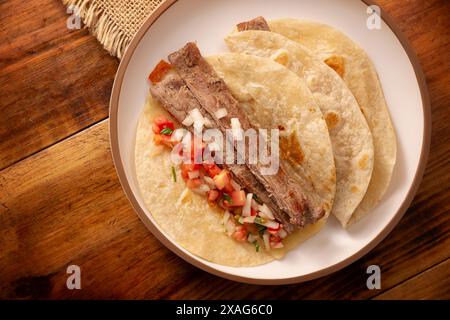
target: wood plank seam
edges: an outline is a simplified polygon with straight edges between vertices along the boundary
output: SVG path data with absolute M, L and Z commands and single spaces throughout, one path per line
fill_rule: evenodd
M 0 172 L 19 163 L 24 160 L 31 157 L 36 155 L 45 150 L 75 136 L 82 133 L 86 130 L 104 121 L 109 119 L 109 116 L 105 117 L 100 119 L 100 120 L 93 122 L 87 126 L 76 131 L 71 133 L 68 135 L 59 140 L 56 140 L 50 144 L 43 147 L 19 159 L 13 162 L 6 166 L 0 168 Z
M 376 293 L 375 295 L 370 297 L 371 301 L 379 296 L 384 294 L 389 291 L 394 289 L 411 280 L 432 269 L 438 266 L 439 265 L 444 263 L 450 259 L 449 256 L 441 261 L 436 263 L 421 271 L 401 281 L 395 285 L 385 289 L 382 287 L 381 291 Z M 382 273 L 380 277 L 383 277 Z

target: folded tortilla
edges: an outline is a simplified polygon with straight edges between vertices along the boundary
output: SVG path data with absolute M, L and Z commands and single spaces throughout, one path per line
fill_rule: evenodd
M 336 195 L 332 212 L 345 228 L 351 218 L 353 213 L 363 198 L 368 187 L 372 173 L 374 153 L 373 142 L 369 127 L 353 95 L 344 82 L 338 75 L 322 61 L 314 56 L 312 52 L 303 46 L 277 33 L 264 31 L 245 31 L 241 32 L 234 32 L 225 39 L 226 44 L 232 52 L 237 52 L 270 58 L 287 67 L 305 80 L 324 116 L 328 127 L 332 144 L 336 167 L 337 184 L 336 189 Z
M 270 30 L 299 43 L 312 51 L 315 56 L 325 62 L 341 76 L 356 99 L 366 119 L 372 134 L 374 147 L 374 162 L 372 176 L 366 194 L 350 219 L 349 224 L 356 222 L 371 211 L 382 198 L 389 185 L 396 160 L 396 137 L 379 79 L 375 69 L 368 55 L 354 42 L 343 33 L 330 26 L 315 22 L 292 19 L 281 19 L 269 21 Z
M 289 169 L 290 174 L 303 188 L 313 203 L 326 209 L 327 215 L 316 223 L 290 234 L 284 241 L 285 248 L 268 251 L 262 249 L 257 253 L 253 244 L 238 242 L 226 235 L 222 222 L 223 210 L 211 208 L 208 204 L 207 199 L 186 189 L 178 168 L 171 163 L 170 151 L 153 143 L 152 120 L 159 115 L 164 115 L 173 120 L 161 106 L 150 97 L 137 127 L 135 154 L 136 174 L 142 197 L 153 219 L 166 235 L 190 252 L 214 263 L 231 266 L 252 266 L 262 264 L 283 257 L 285 253 L 321 230 L 331 209 L 335 192 L 335 169 L 330 139 L 324 119 L 321 112 L 303 81 L 292 72 L 272 60 L 240 54 L 225 54 L 207 59 L 219 76 L 223 79 L 254 125 L 268 129 L 283 126 L 281 144 L 285 144 L 301 153 L 301 158 L 290 159 L 291 154 L 281 154 L 287 157 L 281 159 Z M 177 182 L 173 182 L 171 170 L 172 166 L 176 168 Z

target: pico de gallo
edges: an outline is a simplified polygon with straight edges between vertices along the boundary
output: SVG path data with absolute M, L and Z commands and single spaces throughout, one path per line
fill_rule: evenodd
M 213 207 L 219 206 L 223 211 L 223 217 L 222 221 L 227 235 L 240 242 L 248 242 L 254 245 L 258 253 L 262 247 L 267 250 L 280 248 L 284 246 L 282 241 L 288 235 L 283 226 L 274 217 L 270 209 L 254 194 L 245 192 L 233 178 L 231 173 L 226 169 L 220 167 L 212 161 L 193 161 L 202 157 L 207 144 L 203 141 L 198 141 L 192 138 L 190 148 L 183 148 L 179 150 L 179 154 L 187 155 L 191 161 L 185 161 L 179 165 L 182 177 L 188 188 L 197 193 L 204 195 L 207 199 L 209 205 Z M 158 116 L 153 120 L 152 129 L 154 134 L 153 139 L 154 143 L 172 149 L 181 143 L 181 138 L 173 134 L 176 129 L 174 123 L 163 116 Z M 172 176 L 176 183 L 176 177 L 175 168 L 171 167 Z M 184 154 L 188 149 L 189 154 Z

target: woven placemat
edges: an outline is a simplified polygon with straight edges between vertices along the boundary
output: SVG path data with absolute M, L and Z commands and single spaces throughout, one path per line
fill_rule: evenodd
M 79 14 L 85 25 L 89 28 L 91 32 L 111 55 L 121 58 L 134 35 L 145 20 L 164 0 L 62 0 L 66 6 L 75 6 L 76 10 Z

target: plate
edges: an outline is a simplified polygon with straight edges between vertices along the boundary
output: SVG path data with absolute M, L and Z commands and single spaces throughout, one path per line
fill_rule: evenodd
M 263 284 L 280 284 L 295 283 L 313 279 L 332 273 L 357 260 L 377 245 L 396 225 L 411 202 L 422 177 L 428 153 L 431 126 L 429 103 L 424 78 L 415 56 L 403 37 L 385 13 L 381 11 L 381 29 L 369 30 L 366 25 L 368 4 L 359 0 L 349 1 L 319 0 L 310 1 L 284 0 L 261 1 L 257 0 L 178 0 L 168 0 L 161 5 L 146 21 L 134 37 L 120 64 L 113 87 L 110 105 L 110 135 L 113 157 L 120 181 L 133 207 L 146 226 L 161 242 L 178 255 L 190 263 L 213 274 L 241 282 Z M 196 41 L 204 55 L 228 51 L 223 40 L 236 23 L 253 18 L 259 15 L 271 19 L 288 17 L 320 21 L 343 31 L 367 52 L 374 63 L 381 81 L 398 139 L 398 156 L 390 187 L 380 203 L 370 215 L 345 231 L 334 217 L 330 218 L 325 228 L 317 235 L 290 252 L 281 260 L 254 267 L 228 267 L 209 262 L 190 253 L 174 242 L 159 228 L 146 208 L 137 185 L 134 162 L 135 133 L 139 117 L 143 109 L 148 90 L 147 76 L 157 62 L 189 41 Z

